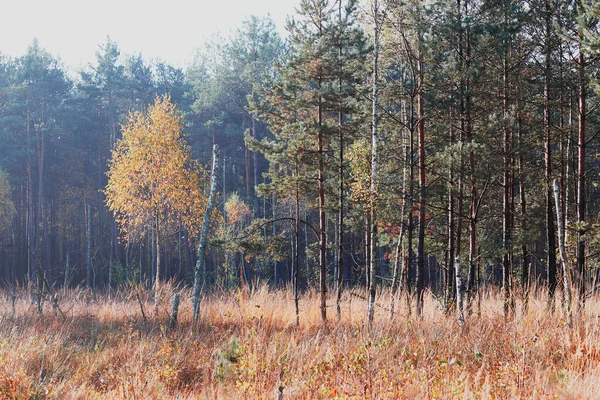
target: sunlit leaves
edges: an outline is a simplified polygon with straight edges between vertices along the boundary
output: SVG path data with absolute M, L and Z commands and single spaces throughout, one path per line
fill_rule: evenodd
M 233 193 L 225 203 L 224 208 L 227 218 L 227 224 L 237 224 L 244 221 L 249 219 L 251 212 L 247 204 L 243 201 L 242 201 L 237 193 Z
M 117 144 L 109 164 L 108 183 L 105 192 L 109 209 L 114 212 L 122 230 L 126 233 L 142 234 L 149 221 L 157 221 L 163 226 L 181 222 L 192 235 L 199 229 L 205 201 L 202 189 L 205 183 L 205 173 L 190 159 L 189 149 L 181 137 L 183 126 L 183 118 L 171 102 L 169 97 L 156 98 L 154 105 L 149 108 L 147 115 L 136 113 L 130 115 L 126 124 L 122 127 L 123 137 Z

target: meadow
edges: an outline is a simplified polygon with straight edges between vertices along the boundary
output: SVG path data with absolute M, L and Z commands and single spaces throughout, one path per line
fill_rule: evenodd
M 367 305 L 360 290 L 344 293 L 339 321 L 333 305 L 328 308 L 328 325 L 321 324 L 317 293 L 306 292 L 300 299 L 300 325 L 296 326 L 294 306 L 290 291 L 259 287 L 251 293 L 239 290 L 207 293 L 202 301 L 200 322 L 192 323 L 190 290 L 165 285 L 159 314 L 154 316 L 152 295 L 141 287 L 132 287 L 108 294 L 94 296 L 85 290 L 65 290 L 57 293 L 58 310 L 46 301 L 41 315 L 25 290 L 17 291 L 14 306 L 9 292 L 3 292 L 0 308 L 0 399 L 278 399 L 321 398 L 325 399 L 512 398 L 575 399 L 596 397 L 600 391 L 600 303 L 597 298 L 589 298 L 585 314 L 576 316 L 573 329 L 565 326 L 558 303 L 555 313 L 548 313 L 543 293 L 532 298 L 526 316 L 518 309 L 514 320 L 505 322 L 500 295 L 492 289 L 485 292 L 463 328 L 459 326 L 454 315 L 446 316 L 440 303 L 431 296 L 426 296 L 424 318 L 416 320 L 408 314 L 405 300 L 397 303 L 394 318 L 389 315 L 389 293 L 380 293 L 374 325 L 369 328 L 366 318 Z M 182 295 L 177 326 L 169 330 L 170 298 L 176 290 Z

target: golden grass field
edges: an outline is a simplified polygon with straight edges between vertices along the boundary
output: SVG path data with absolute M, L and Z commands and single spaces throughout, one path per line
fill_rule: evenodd
M 576 399 L 600 397 L 600 302 L 594 298 L 588 300 L 585 315 L 576 317 L 573 330 L 565 326 L 558 303 L 554 315 L 547 313 L 543 297 L 531 300 L 528 315 L 518 313 L 514 321 L 504 322 L 501 302 L 493 292 L 481 298 L 481 315 L 473 314 L 462 330 L 453 316 L 445 316 L 439 303 L 431 297 L 426 297 L 424 318 L 417 321 L 408 315 L 403 301 L 393 320 L 388 319 L 389 294 L 381 294 L 373 328 L 366 325 L 366 301 L 348 293 L 344 294 L 341 321 L 336 320 L 335 307 L 328 308 L 329 321 L 326 327 L 321 324 L 317 295 L 308 293 L 300 299 L 300 326 L 296 328 L 293 302 L 289 291 L 270 291 L 264 286 L 248 296 L 239 291 L 207 295 L 202 302 L 202 316 L 199 325 L 192 326 L 190 292 L 182 289 L 179 323 L 172 333 L 167 332 L 172 287 L 167 285 L 163 294 L 165 300 L 158 317 L 153 316 L 151 294 L 136 288 L 93 299 L 86 291 L 59 292 L 59 305 L 64 314 L 55 315 L 50 304 L 45 303 L 43 315 L 39 315 L 25 291 L 18 293 L 14 316 L 9 296 L 4 294 L 0 309 L 0 399 L 258 399 L 276 399 L 282 386 L 282 399 L 321 398 L 325 399 L 504 398 Z M 140 292 L 148 320 L 144 322 L 135 292 Z

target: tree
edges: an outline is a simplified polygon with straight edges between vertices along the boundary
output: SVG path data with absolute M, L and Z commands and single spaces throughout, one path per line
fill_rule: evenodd
M 299 178 L 298 173 L 310 165 L 307 178 L 314 179 L 313 171 L 316 163 L 319 223 L 319 286 L 321 297 L 321 321 L 326 322 L 326 250 L 327 246 L 325 188 L 325 154 L 327 129 L 324 96 L 327 83 L 326 78 L 331 71 L 332 65 L 325 60 L 332 45 L 327 39 L 327 29 L 331 14 L 326 1 L 316 0 L 303 0 L 300 5 L 299 20 L 291 20 L 287 26 L 291 41 L 290 56 L 286 65 L 280 69 L 281 81 L 271 89 L 267 88 L 259 101 L 259 118 L 266 122 L 276 138 L 276 142 L 268 146 L 289 162 L 281 170 L 293 178 L 283 180 L 287 186 Z M 305 168 L 299 168 L 300 161 Z
M 6 245 L 15 241 L 10 239 L 14 236 L 14 231 L 16 210 L 13 202 L 11 198 L 11 187 L 6 172 L 0 169 L 0 250 L 9 250 Z M 10 252 L 6 251 L 6 266 L 5 277 L 9 283 L 14 279 L 15 271 L 15 262 L 10 263 Z
M 194 276 L 193 301 L 193 317 L 194 321 L 197 321 L 199 317 L 199 304 L 201 288 L 201 274 L 206 277 L 206 254 L 208 239 L 209 223 L 215 204 L 217 180 L 217 172 L 219 161 L 219 154 L 217 145 L 213 145 L 213 158 L 210 182 L 210 189 L 202 223 L 202 226 L 199 237 L 197 255 L 197 262 L 195 267 Z
M 242 116 L 242 123 L 249 126 L 246 130 L 250 133 L 251 137 L 256 140 L 258 136 L 259 126 L 253 114 L 249 112 L 248 103 L 256 101 L 260 88 L 270 84 L 275 75 L 274 67 L 280 55 L 283 46 L 280 38 L 271 19 L 267 17 L 263 19 L 251 15 L 235 33 L 230 43 L 225 50 L 225 62 L 232 67 L 226 70 L 225 83 L 228 89 L 226 93 L 235 107 L 234 111 Z M 245 152 L 247 194 L 248 200 L 253 206 L 253 212 L 255 219 L 259 215 L 258 199 L 254 189 L 259 185 L 258 178 L 258 165 L 257 152 L 253 150 L 251 157 L 246 147 Z M 250 169 L 250 160 L 252 165 Z
M 378 141 L 378 117 L 377 108 L 378 104 L 377 100 L 378 96 L 378 77 L 379 38 L 380 36 L 379 5 L 377 0 L 374 0 L 372 8 L 373 14 L 373 38 L 374 42 L 373 59 L 372 107 L 371 159 L 370 200 L 369 198 L 370 208 L 370 226 L 366 228 L 370 230 L 370 242 L 369 289 L 368 314 L 369 325 L 373 323 L 376 291 L 376 278 L 377 258 L 376 254 L 377 232 L 377 217 L 376 213 L 377 195 L 377 169 L 378 155 L 377 151 Z
M 106 196 L 106 204 L 115 216 L 123 232 L 140 236 L 144 234 L 146 228 L 150 226 L 155 234 L 156 258 L 156 272 L 154 284 L 155 296 L 155 312 L 159 301 L 159 292 L 161 271 L 160 258 L 160 243 L 179 221 L 191 232 L 197 231 L 198 217 L 203 209 L 204 198 L 201 188 L 202 173 L 194 162 L 190 159 L 189 150 L 182 138 L 183 119 L 171 102 L 169 96 L 156 99 L 154 105 L 149 108 L 147 115 L 137 112 L 130 115 L 128 121 L 123 127 L 123 138 L 118 141 L 109 164 L 108 183 L 104 192 Z
M 0 170 L 0 244 L 5 241 L 9 237 L 15 214 L 15 208 L 11 196 L 11 189 L 6 172 Z
M 51 206 L 47 196 L 50 147 L 60 134 L 60 115 L 63 110 L 64 101 L 68 94 L 71 84 L 66 75 L 65 71 L 60 68 L 58 61 L 47 52 L 34 40 L 23 57 L 18 59 L 13 89 L 18 110 L 16 114 L 20 117 L 20 133 L 25 140 L 25 159 L 28 196 L 28 230 L 27 234 L 29 251 L 28 268 L 30 278 L 35 277 L 36 267 L 35 261 L 39 261 L 48 280 L 52 283 L 50 237 L 50 214 Z
M 79 126 L 85 136 L 91 137 L 89 142 L 97 146 L 94 156 L 95 160 L 96 195 L 87 201 L 95 204 L 97 219 L 97 240 L 98 252 L 102 261 L 98 273 L 99 280 L 103 281 L 104 267 L 108 266 L 108 283 L 110 288 L 111 272 L 111 264 L 118 258 L 118 233 L 117 222 L 109 217 L 109 221 L 105 221 L 106 210 L 103 206 L 106 200 L 103 196 L 101 190 L 106 184 L 106 165 L 117 140 L 121 135 L 119 123 L 123 120 L 127 110 L 146 110 L 146 104 L 141 105 L 135 98 L 135 94 L 128 95 L 132 90 L 133 82 L 144 80 L 134 78 L 132 71 L 136 69 L 134 61 L 130 62 L 127 77 L 124 65 L 120 62 L 121 54 L 117 44 L 108 37 L 106 42 L 98 47 L 96 54 L 96 64 L 81 72 L 81 80 L 78 86 L 79 102 L 84 104 L 83 111 L 78 119 L 80 123 L 88 122 L 89 126 Z M 110 245 L 108 249 L 108 258 L 105 257 L 104 234 L 107 228 L 109 229 Z M 138 56 L 138 64 L 143 64 Z

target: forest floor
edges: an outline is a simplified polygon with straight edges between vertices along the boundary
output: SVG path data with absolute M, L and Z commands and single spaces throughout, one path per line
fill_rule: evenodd
M 547 313 L 544 296 L 531 299 L 528 313 L 523 315 L 517 302 L 517 317 L 505 323 L 500 297 L 493 290 L 485 294 L 464 327 L 460 328 L 454 315 L 445 316 L 440 302 L 426 295 L 425 312 L 421 321 L 408 315 L 405 300 L 399 303 L 393 321 L 389 315 L 389 293 L 380 295 L 373 327 L 366 325 L 366 302 L 361 298 L 364 292 L 344 293 L 339 322 L 332 299 L 329 303 L 327 327 L 321 324 L 317 293 L 307 293 L 300 298 L 300 325 L 296 326 L 293 300 L 289 291 L 269 291 L 265 286 L 248 295 L 241 291 L 212 294 L 203 299 L 201 322 L 194 326 L 191 322 L 190 290 L 182 290 L 179 322 L 172 332 L 167 332 L 173 286 L 165 285 L 158 316 L 154 316 L 152 295 L 141 288 L 132 288 L 93 298 L 84 290 L 58 292 L 59 312 L 46 302 L 41 316 L 25 291 L 19 292 L 13 309 L 10 297 L 4 292 L 0 306 L 0 399 L 136 399 L 257 398 L 276 399 L 281 389 L 283 399 L 310 398 L 338 399 L 453 398 L 598 398 L 600 394 L 600 298 L 588 299 L 585 315 L 576 317 L 572 330 L 564 324 L 558 303 L 554 314 Z M 141 303 L 147 318 L 142 317 Z

